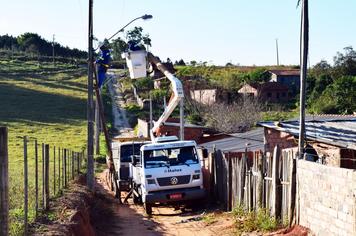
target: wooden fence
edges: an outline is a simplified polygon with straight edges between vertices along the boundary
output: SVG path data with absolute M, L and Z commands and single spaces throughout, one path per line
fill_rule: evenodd
M 74 179 L 82 170 L 83 163 L 85 159 L 84 152 L 75 152 L 69 149 L 52 146 L 44 143 L 39 145 L 36 139 L 29 139 L 26 135 L 23 139 L 23 221 L 21 218 L 13 219 L 18 224 L 23 224 L 23 234 L 28 235 L 28 227 L 29 211 L 34 211 L 37 218 L 39 211 L 47 211 L 50 207 L 49 203 L 51 198 L 60 195 L 63 189 L 67 187 L 69 181 Z M 18 198 L 21 193 L 13 192 L 16 196 L 9 196 L 9 177 L 8 166 L 9 162 L 8 157 L 7 142 L 7 129 L 0 126 L 0 235 L 9 235 L 9 197 Z M 34 179 L 34 186 L 29 186 L 29 179 Z M 29 197 L 34 200 L 34 204 L 29 204 Z M 35 168 L 29 169 L 29 162 L 30 158 L 32 163 L 30 166 Z M 41 155 L 39 155 L 39 149 L 41 149 Z M 31 155 L 28 154 L 31 149 Z M 34 196 L 29 195 L 31 192 Z M 34 205 L 34 209 L 30 208 Z M 15 177 L 20 179 L 20 176 Z M 30 189 L 35 191 L 29 191 Z
M 272 155 L 264 155 L 261 151 L 251 152 L 233 152 L 224 153 L 218 150 L 213 153 L 205 164 L 205 171 L 210 177 L 205 177 L 205 181 L 209 181 L 210 185 L 208 188 L 211 196 L 218 202 L 222 204 L 227 211 L 231 211 L 234 207 L 242 206 L 247 210 L 251 211 L 262 207 L 268 209 L 272 216 L 291 222 L 295 203 L 295 165 L 296 149 L 291 149 L 281 150 L 277 147 Z

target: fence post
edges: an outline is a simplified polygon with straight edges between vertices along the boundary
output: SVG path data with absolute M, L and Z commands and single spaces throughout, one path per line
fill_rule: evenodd
M 263 167 L 262 163 L 263 159 L 263 153 L 260 151 L 256 152 L 255 151 L 255 155 L 258 157 L 255 160 L 257 161 L 256 165 L 257 178 L 256 185 L 256 193 L 257 201 L 256 199 L 257 204 L 256 209 L 262 207 L 263 197 Z
M 64 177 L 65 179 L 65 159 L 64 161 L 65 150 L 66 149 L 62 148 L 62 180 L 61 178 L 62 184 L 62 188 L 66 187 L 65 186 Z
M 23 142 L 24 148 L 23 146 L 24 156 L 24 235 L 27 235 L 28 231 L 28 165 L 27 146 L 27 136 L 24 136 L 23 138 Z
M 247 149 L 246 147 L 245 152 L 242 158 L 241 165 L 241 178 L 240 195 L 240 204 L 244 204 L 245 200 L 245 189 L 246 175 L 247 167 L 246 169 L 247 161 Z
M 45 196 L 44 209 L 47 210 L 49 209 L 49 193 L 50 195 L 49 188 L 49 146 L 47 143 L 45 146 Z
M 80 153 L 77 153 L 77 175 L 81 174 L 80 173 Z
M 71 165 L 72 169 L 72 181 L 74 178 L 75 171 L 75 167 L 74 162 L 75 164 L 74 159 L 74 151 L 72 151 L 72 159 L 71 157 L 72 161 L 71 159 L 72 163 L 72 167 Z
M 279 218 L 280 218 L 281 208 L 281 184 L 279 176 L 279 169 L 280 153 L 280 149 L 278 145 L 276 145 L 274 149 L 272 164 L 272 208 L 271 212 L 274 217 Z
M 9 185 L 8 180 L 9 182 L 8 175 L 8 131 L 6 127 L 0 127 L 0 223 L 1 221 L 0 228 L 0 235 L 8 235 L 8 222 L 9 208 L 8 187 Z
M 45 192 L 44 194 L 45 190 L 45 164 L 44 165 L 45 161 L 45 156 L 44 158 L 45 154 L 44 154 L 45 152 L 44 143 L 42 143 L 42 209 L 46 208 L 44 206 L 45 198 L 44 200 Z
M 37 219 L 38 211 L 38 144 L 36 139 L 35 141 L 35 216 Z
M 290 182 L 291 187 L 290 190 L 290 208 L 289 210 L 290 214 L 289 221 L 289 225 L 290 227 L 294 224 L 300 223 L 295 220 L 297 219 L 295 210 L 296 208 L 296 191 L 297 193 L 296 184 L 296 176 L 297 172 L 296 168 L 297 162 L 297 157 L 296 153 L 293 152 L 295 151 L 291 151 L 292 153 L 291 152 L 292 155 L 290 163 L 290 167 L 289 167 L 291 171 Z
M 64 149 L 64 156 L 63 165 L 64 169 L 63 173 L 64 177 L 64 186 L 67 187 L 67 149 Z
M 57 195 L 56 194 L 56 148 L 57 147 L 53 146 L 53 185 L 54 183 L 53 188 L 54 186 L 53 196 Z
M 62 190 L 61 189 L 61 150 L 58 146 L 58 188 L 59 186 L 58 191 Z

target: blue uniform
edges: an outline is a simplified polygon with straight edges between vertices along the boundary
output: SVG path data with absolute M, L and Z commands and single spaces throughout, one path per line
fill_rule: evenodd
M 100 88 L 104 82 L 106 78 L 106 72 L 107 70 L 110 66 L 111 57 L 110 54 L 110 50 L 106 49 L 102 49 L 100 52 L 100 56 L 99 57 L 96 61 L 96 63 L 98 66 L 98 87 Z

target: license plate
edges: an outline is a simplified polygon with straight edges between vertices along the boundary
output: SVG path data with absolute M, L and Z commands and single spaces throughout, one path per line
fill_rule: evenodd
M 168 195 L 170 196 L 170 199 L 181 199 L 182 198 L 182 194 L 180 193 L 175 193 L 177 194 L 172 194 Z

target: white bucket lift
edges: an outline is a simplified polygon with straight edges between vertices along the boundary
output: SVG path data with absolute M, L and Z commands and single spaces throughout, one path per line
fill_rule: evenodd
M 130 76 L 131 79 L 135 79 L 145 77 L 147 76 L 146 64 L 146 60 L 147 52 L 144 50 L 140 50 L 136 51 L 131 51 L 123 53 L 122 54 L 122 58 L 125 58 L 129 70 Z

